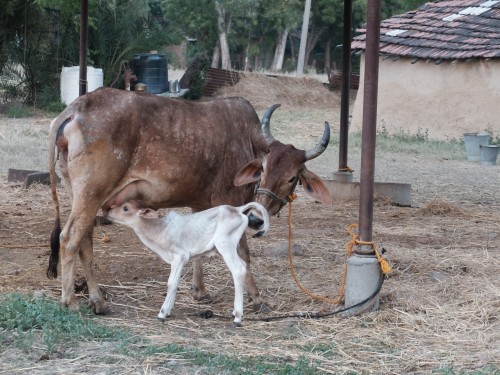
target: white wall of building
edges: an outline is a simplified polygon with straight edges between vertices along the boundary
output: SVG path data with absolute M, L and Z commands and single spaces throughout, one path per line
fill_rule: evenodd
M 500 61 L 471 60 L 470 62 L 444 62 L 438 65 L 433 61 L 418 61 L 412 65 L 410 58 L 400 58 L 396 61 L 380 58 L 377 115 L 377 128 L 380 132 L 384 127 L 389 133 L 403 132 L 413 134 L 428 132 L 429 138 L 436 139 L 461 139 L 464 133 L 488 130 L 496 136 L 500 136 Z M 364 74 L 364 54 L 361 59 L 361 76 L 360 85 L 353 109 L 350 130 L 360 130 L 362 125 Z

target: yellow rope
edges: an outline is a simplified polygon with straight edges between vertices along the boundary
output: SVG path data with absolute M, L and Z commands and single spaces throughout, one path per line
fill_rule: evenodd
M 354 170 L 352 168 L 348 167 L 344 168 L 340 168 L 339 167 L 338 172 L 354 172 Z
M 292 201 L 296 198 L 296 194 L 292 194 L 287 197 L 289 204 L 289 211 L 288 220 L 289 228 L 288 249 L 288 253 L 290 269 L 291 274 L 298 287 L 307 295 L 314 299 L 318 299 L 331 304 L 340 304 L 344 298 L 345 292 L 345 286 L 347 271 L 347 261 L 344 267 L 344 272 L 341 285 L 337 299 L 331 299 L 325 296 L 316 294 L 304 288 L 300 283 L 296 275 L 293 262 L 292 245 L 292 239 L 293 235 L 292 226 Z M 370 245 L 374 251 L 381 267 L 382 272 L 385 274 L 391 273 L 391 269 L 386 259 L 383 258 L 379 253 L 373 241 L 368 242 L 359 240 L 359 234 L 354 233 L 353 229 L 358 227 L 358 224 L 351 224 L 347 230 L 351 236 L 351 240 L 346 245 L 346 249 L 349 258 L 354 252 L 354 246 L 359 245 Z
M 391 268 L 387 260 L 382 257 L 378 251 L 374 242 L 372 241 L 363 241 L 359 240 L 359 235 L 354 233 L 353 229 L 358 228 L 358 224 L 351 224 L 348 228 L 348 232 L 351 236 L 351 240 L 347 243 L 346 247 L 346 251 L 351 255 L 353 251 L 355 245 L 370 245 L 374 251 L 380 265 L 383 273 L 387 274 L 391 272 Z
M 345 285 L 347 270 L 347 262 L 344 268 L 344 273 L 338 297 L 335 299 L 331 299 L 325 296 L 319 295 L 312 292 L 304 288 L 300 283 L 296 275 L 293 262 L 292 245 L 292 202 L 296 197 L 295 193 L 287 197 L 287 199 L 289 202 L 289 211 L 288 220 L 289 228 L 288 251 L 290 270 L 291 274 L 295 281 L 298 287 L 307 295 L 314 299 L 318 299 L 331 304 L 340 304 L 344 297 Z

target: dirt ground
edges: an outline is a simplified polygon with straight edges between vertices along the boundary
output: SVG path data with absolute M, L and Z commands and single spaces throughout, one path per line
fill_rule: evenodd
M 270 314 L 256 314 L 246 303 L 243 328 L 235 330 L 229 328 L 230 319 L 201 319 L 198 314 L 207 309 L 229 317 L 233 300 L 232 280 L 221 259 L 211 258 L 206 265 L 206 282 L 214 301 L 211 305 L 196 303 L 191 296 L 191 266 L 186 267 L 178 293 L 173 317 L 163 324 L 156 322 L 155 318 L 164 298 L 169 267 L 141 244 L 130 230 L 118 225 L 96 226 L 94 234 L 95 271 L 112 311 L 112 315 L 99 317 L 103 323 L 128 329 L 159 344 L 175 343 L 203 350 L 241 357 L 269 356 L 284 359 L 292 363 L 302 358 L 314 364 L 320 373 L 365 373 L 388 374 L 475 371 L 498 374 L 500 365 L 500 166 L 481 166 L 476 162 L 443 159 L 435 156 L 385 152 L 376 156 L 376 180 L 412 184 L 412 207 L 397 207 L 385 199 L 377 199 L 374 209 L 374 239 L 378 247 L 388 250 L 385 255 L 392 267 L 380 293 L 380 310 L 358 316 L 317 319 L 288 318 L 271 322 L 259 321 L 261 317 L 293 314 L 299 312 L 329 312 L 339 307 L 311 299 L 300 290 L 290 274 L 288 257 L 269 254 L 277 246 L 286 246 L 288 235 L 287 210 L 271 220 L 271 233 L 262 239 L 250 239 L 253 272 L 263 297 L 274 308 Z M 0 293 L 42 291 L 57 298 L 60 294 L 60 280 L 47 280 L 48 245 L 54 211 L 48 186 L 36 185 L 25 191 L 20 184 L 8 183 L 3 169 L 0 184 Z M 293 204 L 293 243 L 300 248 L 293 261 L 300 282 L 308 289 L 335 299 L 339 288 L 346 260 L 347 226 L 358 221 L 357 201 L 336 202 L 330 207 L 316 203 L 299 188 L 298 198 Z M 76 360 L 57 353 L 47 361 L 37 361 L 43 353 L 38 347 L 26 356 L 24 365 L 15 365 L 5 359 L 21 355 L 15 350 L 2 353 L 0 373 L 130 374 L 203 373 L 203 369 L 179 367 L 173 354 L 158 354 L 136 359 L 107 351 L 105 346 L 83 343 L 75 348 L 60 348 L 59 353 L 75 352 Z M 302 148 L 312 147 L 321 135 L 323 121 L 327 120 L 338 129 L 339 105 L 338 94 L 325 91 L 327 104 L 286 104 L 274 114 L 272 122 L 274 137 Z M 338 148 L 330 147 L 321 157 L 308 163 L 309 169 L 329 180 L 335 169 Z M 10 120 L 0 116 L 0 134 L 8 126 L 48 126 L 50 119 Z M 359 180 L 359 150 L 352 149 L 350 158 L 355 180 Z M 63 217 L 69 214 L 69 203 L 64 187 L 59 187 Z M 83 303 L 87 296 L 80 292 L 79 298 Z M 112 366 L 105 358 L 115 358 Z

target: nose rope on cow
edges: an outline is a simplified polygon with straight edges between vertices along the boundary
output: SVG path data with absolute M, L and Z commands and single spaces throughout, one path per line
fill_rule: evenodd
M 261 188 L 259 187 L 259 183 L 257 183 L 255 190 L 255 195 L 259 194 L 263 194 L 268 196 L 273 200 L 279 203 L 280 205 L 278 211 L 275 213 L 278 214 L 285 205 L 293 200 L 295 195 L 294 191 L 299 181 L 299 177 L 295 176 L 290 190 L 289 193 L 285 199 L 282 199 L 275 194 L 271 191 L 267 189 Z M 293 197 L 291 201 L 290 197 Z

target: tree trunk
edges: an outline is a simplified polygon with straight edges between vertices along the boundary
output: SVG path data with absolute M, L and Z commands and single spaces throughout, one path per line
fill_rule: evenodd
M 285 51 L 287 36 L 288 38 L 288 29 L 285 29 L 278 37 L 277 43 L 276 47 L 273 61 L 270 70 L 273 72 L 277 72 L 282 70 Z
M 305 66 L 307 66 L 307 64 L 310 58 L 310 54 L 311 54 L 318 41 L 324 30 L 324 28 L 321 28 L 318 32 L 314 29 L 309 33 L 307 43 L 305 55 Z
M 290 42 L 291 50 L 291 66 L 296 66 L 297 62 L 297 59 L 295 47 L 293 39 L 290 34 L 288 37 L 288 38 Z
M 221 68 L 227 70 L 231 70 L 231 62 L 228 43 L 227 42 L 227 36 L 226 32 L 221 32 L 220 34 L 219 32 L 219 37 L 221 53 Z
M 211 68 L 219 68 L 220 64 L 221 51 L 219 43 L 218 42 L 214 48 L 212 57 Z
M 221 59 L 222 63 L 221 65 L 222 69 L 231 70 L 231 62 L 227 37 L 230 27 L 231 22 L 230 18 L 226 13 L 222 4 L 218 1 L 215 2 L 218 18 L 218 22 L 219 40 L 221 55 Z
M 325 44 L 325 53 L 324 70 L 325 72 L 331 69 L 331 47 L 332 37 L 328 38 Z

